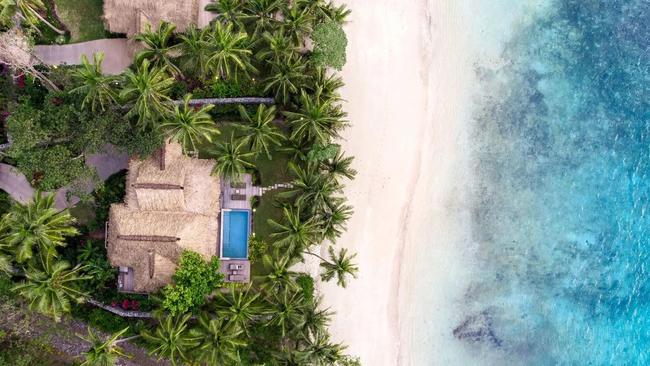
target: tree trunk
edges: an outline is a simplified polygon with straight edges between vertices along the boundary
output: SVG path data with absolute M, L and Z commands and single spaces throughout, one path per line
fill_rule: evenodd
M 312 252 L 308 250 L 307 249 L 304 253 L 312 255 L 320 259 L 320 260 L 329 264 L 331 265 L 334 264 L 330 262 L 319 255 Z
M 274 98 L 254 97 L 237 97 L 235 98 L 216 98 L 194 99 L 189 100 L 189 105 L 218 105 L 241 104 L 272 104 L 275 102 Z M 172 102 L 173 105 L 181 105 L 185 102 L 182 100 L 177 100 Z
M 30 9 L 35 16 L 44 23 L 50 28 L 57 33 L 61 35 L 65 34 L 65 31 L 60 30 L 52 25 L 52 24 L 43 17 L 35 10 L 30 8 Z
M 28 71 L 30 72 L 34 75 L 40 80 L 44 82 L 48 88 L 52 91 L 60 91 L 60 89 L 51 81 L 43 74 L 34 68 L 33 67 Z

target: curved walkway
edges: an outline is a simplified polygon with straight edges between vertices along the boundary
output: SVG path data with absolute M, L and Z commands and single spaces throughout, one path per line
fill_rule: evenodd
M 34 194 L 34 190 L 24 175 L 16 168 L 10 165 L 0 163 L 0 189 L 5 191 L 15 200 L 22 203 L 30 201 Z
M 44 63 L 50 65 L 59 65 L 63 64 L 76 65 L 81 63 L 81 55 L 84 54 L 90 60 L 92 60 L 93 54 L 99 52 L 104 52 L 105 58 L 102 67 L 104 73 L 109 74 L 118 74 L 130 66 L 132 62 L 132 51 L 126 38 L 121 38 L 117 39 L 103 39 L 79 43 L 60 45 L 39 45 L 35 46 L 35 50 L 38 57 Z
M 100 153 L 91 154 L 86 157 L 86 164 L 90 167 L 94 167 L 100 179 L 103 181 L 113 174 L 128 167 L 128 155 L 117 151 L 112 145 L 106 145 Z M 15 200 L 22 203 L 27 203 L 32 199 L 35 191 L 27 179 L 19 170 L 12 166 L 0 163 L 0 189 L 4 190 Z M 80 201 L 77 197 L 73 197 L 68 201 L 67 199 L 68 187 L 64 187 L 56 191 L 56 207 L 62 209 L 73 206 Z M 94 191 L 94 184 L 90 181 L 86 188 L 87 193 Z

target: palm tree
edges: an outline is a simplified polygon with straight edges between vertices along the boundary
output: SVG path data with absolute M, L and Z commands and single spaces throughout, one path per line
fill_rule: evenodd
M 329 281 L 336 276 L 338 285 L 345 288 L 347 284 L 347 276 L 349 275 L 356 278 L 358 270 L 358 266 L 351 261 L 356 257 L 356 253 L 350 256 L 347 255 L 347 248 L 341 248 L 337 256 L 332 247 L 328 247 L 330 261 L 329 261 L 312 252 L 305 252 L 321 259 L 320 266 L 324 268 L 324 271 L 321 275 L 321 279 L 325 281 Z
M 298 289 L 295 279 L 298 273 L 290 270 L 290 266 L 294 266 L 295 262 L 290 255 L 281 255 L 276 251 L 275 256 L 265 255 L 263 257 L 263 263 L 268 272 L 260 278 L 262 282 L 262 288 L 271 293 L 286 289 Z
M 197 327 L 193 328 L 190 332 L 201 341 L 194 351 L 198 356 L 198 360 L 204 364 L 209 365 L 240 365 L 239 349 L 246 346 L 246 342 L 242 339 L 242 330 L 232 323 L 226 321 L 222 318 L 213 318 L 207 312 L 203 312 L 199 318 Z
M 207 41 L 210 46 L 209 50 L 208 67 L 214 74 L 222 78 L 227 79 L 234 75 L 236 77 L 239 72 L 247 75 L 249 71 L 253 72 L 257 71 L 251 63 L 250 59 L 252 52 L 248 47 L 248 35 L 244 32 L 234 32 L 232 24 L 225 25 L 219 22 L 215 22 L 207 35 Z
M 268 224 L 275 230 L 270 236 L 275 240 L 275 244 L 283 248 L 291 256 L 315 243 L 320 235 L 319 224 L 314 216 L 310 216 L 306 221 L 301 218 L 301 211 L 300 207 L 283 207 L 283 218 L 281 224 L 272 219 L 268 219 Z
M 309 96 L 304 89 L 301 92 L 301 106 L 299 111 L 295 112 L 286 111 L 284 113 L 289 124 L 292 128 L 291 138 L 307 141 L 325 146 L 333 138 L 340 137 L 338 132 L 348 124 L 343 118 L 347 115 L 341 109 L 339 105 L 334 105 L 334 100 L 324 98 L 319 89 L 313 96 Z
M 8 228 L 5 234 L 0 239 L 3 245 L 15 248 L 16 262 L 23 263 L 34 257 L 36 248 L 42 254 L 56 256 L 56 247 L 65 245 L 65 237 L 77 235 L 79 231 L 73 226 L 74 219 L 67 210 L 57 211 L 54 206 L 55 196 L 52 194 L 43 196 L 37 191 L 32 201 L 26 205 L 16 203 L 3 219 Z
M 130 69 L 125 72 L 125 83 L 124 87 L 120 93 L 120 97 L 128 102 L 132 105 L 125 117 L 137 116 L 139 125 L 144 129 L 148 126 L 152 127 L 157 118 L 168 112 L 170 99 L 169 94 L 174 83 L 174 78 L 168 75 L 165 67 L 160 68 L 152 67 L 148 59 L 144 59 L 134 72 Z
M 87 294 L 80 290 L 80 282 L 87 280 L 91 276 L 79 276 L 84 267 L 78 266 L 71 269 L 68 262 L 60 260 L 55 260 L 52 256 L 45 254 L 41 254 L 40 267 L 32 266 L 28 267 L 25 275 L 26 280 L 14 286 L 13 290 L 28 299 L 30 309 L 51 316 L 58 322 L 63 314 L 71 311 L 71 301 L 79 303 L 83 302 Z
M 291 38 L 292 38 L 296 45 L 302 45 L 305 38 L 311 34 L 314 18 L 311 11 L 308 7 L 302 7 L 293 5 L 295 6 L 288 6 L 283 8 L 283 20 L 282 27 Z
M 326 209 L 317 212 L 317 216 L 321 229 L 323 237 L 334 243 L 346 229 L 346 224 L 353 212 L 352 207 L 346 204 L 344 199 L 334 197 L 328 205 Z
M 256 55 L 257 60 L 265 60 L 269 62 L 275 62 L 277 63 L 292 59 L 295 57 L 299 57 L 298 55 L 300 48 L 296 46 L 290 38 L 285 35 L 283 30 L 280 29 L 272 33 L 264 32 L 262 39 L 266 45 Z
M 279 326 L 283 338 L 288 332 L 292 332 L 297 329 L 301 319 L 301 311 L 303 307 L 303 297 L 301 293 L 297 291 L 293 291 L 286 289 L 283 291 L 274 293 L 268 300 L 270 306 L 267 314 L 269 317 L 266 324 L 270 326 Z
M 212 173 L 225 179 L 229 179 L 237 182 L 245 172 L 247 168 L 253 168 L 254 166 L 248 159 L 254 156 L 254 152 L 243 152 L 244 146 L 247 142 L 246 138 L 235 139 L 234 134 L 231 134 L 230 142 L 216 142 L 213 152 L 216 156 L 216 164 Z
M 270 61 L 271 69 L 270 76 L 264 80 L 265 87 L 264 90 L 265 93 L 272 91 L 276 101 L 284 105 L 288 104 L 292 94 L 298 93 L 307 78 L 305 74 L 306 65 L 301 57 L 296 57 L 292 56 Z
M 277 150 L 290 154 L 290 161 L 299 162 L 303 162 L 309 160 L 308 157 L 310 151 L 312 150 L 313 146 L 307 144 L 307 142 L 303 141 L 297 139 L 287 138 L 284 145 Z
M 91 345 L 90 349 L 84 353 L 85 355 L 85 360 L 80 366 L 113 366 L 117 361 L 118 357 L 128 357 L 118 345 L 119 344 L 139 336 L 130 337 L 123 339 L 118 339 L 129 330 L 129 326 L 113 334 L 106 339 L 102 339 L 98 334 L 94 333 L 90 327 L 88 327 L 88 335 L 85 337 L 77 334 L 77 336 Z
M 219 22 L 226 24 L 236 24 L 239 30 L 244 28 L 242 21 L 246 18 L 246 14 L 243 11 L 242 0 L 217 0 L 209 4 L 205 8 L 205 10 L 218 13 L 216 17 Z
M 142 333 L 142 337 L 154 346 L 150 354 L 157 354 L 161 359 L 166 358 L 170 360 L 173 365 L 177 365 L 179 361 L 183 362 L 188 360 L 190 350 L 199 344 L 200 338 L 189 333 L 188 326 L 188 322 L 191 317 L 190 313 L 173 316 L 166 316 L 161 313 L 157 313 L 156 318 L 159 324 L 154 333 L 145 330 Z
M 320 332 L 325 330 L 331 321 L 332 317 L 335 314 L 328 309 L 320 309 L 322 298 L 320 297 L 315 297 L 314 299 L 305 302 L 305 306 L 301 310 L 301 322 L 300 327 L 304 336 L 314 333 Z
M 335 22 L 341 25 L 345 24 L 347 21 L 347 19 L 351 13 L 351 10 L 344 4 L 337 6 L 331 1 L 325 5 L 319 5 L 316 10 L 319 14 L 319 16 L 324 18 Z
M 311 74 L 311 82 L 306 84 L 306 86 L 310 92 L 315 94 L 319 90 L 320 90 L 322 98 L 335 101 L 342 100 L 338 90 L 345 85 L 339 74 L 333 73 L 329 75 L 325 67 L 316 67 Z
M 293 162 L 289 162 L 289 169 L 295 177 L 291 182 L 292 188 L 277 195 L 281 197 L 297 197 L 295 203 L 302 207 L 308 207 L 309 211 L 313 213 L 324 210 L 333 202 L 333 195 L 341 192 L 342 187 L 332 175 L 320 173 L 317 163 L 308 163 L 305 169 Z
M 199 29 L 193 24 L 186 29 L 184 34 L 179 35 L 180 42 L 179 46 L 181 55 L 179 62 L 181 69 L 185 72 L 187 76 L 191 75 L 195 78 L 204 79 L 209 71 L 208 63 L 209 57 L 209 44 L 207 41 L 207 34 L 209 28 Z
M 206 105 L 197 110 L 193 107 L 189 106 L 189 102 L 191 95 L 185 95 L 183 107 L 176 105 L 173 112 L 169 115 L 165 117 L 159 127 L 163 131 L 165 135 L 178 142 L 182 145 L 184 150 L 197 151 L 197 144 L 203 141 L 212 142 L 212 137 L 220 133 L 208 112 L 215 106 L 211 105 Z
M 240 289 L 231 284 L 228 293 L 218 292 L 215 304 L 216 309 L 219 316 L 226 319 L 234 326 L 247 334 L 248 325 L 253 321 L 255 316 L 259 314 L 260 310 L 256 303 L 261 293 L 251 291 L 251 284 L 244 288 Z
M 17 13 L 19 18 L 20 19 L 24 19 L 26 23 L 32 26 L 36 26 L 40 22 L 45 24 L 54 31 L 59 34 L 65 34 L 65 31 L 58 29 L 38 13 L 47 9 L 42 0 L 3 0 L 0 4 L 2 8 L 0 15 L 3 23 L 8 26 L 12 21 Z
M 147 59 L 154 67 L 158 68 L 165 67 L 169 70 L 171 74 L 177 76 L 181 74 L 180 70 L 172 61 L 173 55 L 178 46 L 172 44 L 173 35 L 176 28 L 174 24 L 165 21 L 161 21 L 156 31 L 152 30 L 151 24 L 146 23 L 144 32 L 140 33 L 135 36 L 136 41 L 142 42 L 144 49 L 138 52 L 135 58 L 135 64 L 141 64 L 144 59 Z
M 256 155 L 264 152 L 269 160 L 273 159 L 268 148 L 272 145 L 280 146 L 281 142 L 284 138 L 277 127 L 273 125 L 276 111 L 275 106 L 268 107 L 260 103 L 255 114 L 252 118 L 241 104 L 239 108 L 240 115 L 245 124 L 238 125 L 242 132 L 248 139 L 250 144 L 250 150 Z
M 309 365 L 318 366 L 327 366 L 334 365 L 343 358 L 343 352 L 346 347 L 342 345 L 334 343 L 331 343 L 329 334 L 324 329 L 316 332 L 311 332 L 303 338 L 302 346 L 299 351 L 301 355 L 301 359 Z
M 350 179 L 354 179 L 358 171 L 352 168 L 354 157 L 346 157 L 343 151 L 339 148 L 337 153 L 335 157 L 331 159 L 326 160 L 322 162 L 322 168 L 324 169 L 335 178 L 344 177 Z
M 247 22 L 252 20 L 254 27 L 253 25 L 252 39 L 264 32 L 273 28 L 277 22 L 275 18 L 276 13 L 280 10 L 282 5 L 280 0 L 247 0 L 244 5 L 244 12 L 248 14 L 246 18 Z
M 89 62 L 86 56 L 82 54 L 81 59 L 82 64 L 80 68 L 73 69 L 72 76 L 80 85 L 69 92 L 84 95 L 82 106 L 90 105 L 91 111 L 96 113 L 97 107 L 101 108 L 101 111 L 105 111 L 107 105 L 116 102 L 116 92 L 114 87 L 117 82 L 117 76 L 106 76 L 102 74 L 102 63 L 104 59 L 104 52 L 93 53 L 93 64 Z

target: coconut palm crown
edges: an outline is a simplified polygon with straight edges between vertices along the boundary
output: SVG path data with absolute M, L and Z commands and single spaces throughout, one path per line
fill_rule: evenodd
M 182 106 L 176 105 L 171 113 L 165 116 L 159 127 L 165 135 L 181 144 L 185 151 L 197 151 L 197 144 L 205 141 L 212 142 L 212 138 L 220 133 L 213 120 L 209 112 L 214 106 L 210 105 L 201 106 L 198 110 L 188 104 L 192 96 L 188 94 L 185 97 Z
M 72 72 L 72 76 L 80 85 L 70 90 L 71 93 L 83 95 L 82 107 L 90 106 L 91 111 L 95 112 L 99 110 L 104 111 L 111 104 L 116 102 L 117 94 L 115 87 L 118 83 L 116 76 L 105 76 L 102 72 L 102 63 L 104 59 L 104 53 L 100 52 L 93 54 L 93 63 L 90 63 L 85 55 L 81 55 L 81 66 Z

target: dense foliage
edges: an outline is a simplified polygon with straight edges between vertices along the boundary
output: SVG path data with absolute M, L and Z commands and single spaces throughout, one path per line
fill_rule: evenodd
M 164 298 L 162 304 L 163 308 L 167 310 L 172 314 L 181 314 L 195 309 L 205 303 L 206 297 L 221 286 L 224 277 L 219 270 L 219 261 L 215 256 L 207 263 L 200 254 L 191 251 L 185 250 L 181 255 L 177 268 L 173 276 L 173 284 L 167 285 L 163 291 Z
M 46 88 L 30 77 L 10 101 L 9 129 L 15 140 L 6 160 L 18 166 L 36 186 L 47 190 L 88 180 L 94 174 L 85 164 L 85 158 L 109 143 L 132 155 L 149 156 L 168 137 L 181 143 L 186 153 L 195 152 L 216 162 L 213 174 L 236 181 L 245 173 L 252 173 L 257 184 L 268 186 L 289 182 L 289 189 L 267 191 L 256 204 L 255 227 L 262 235 L 252 236 L 249 249 L 253 279 L 249 286 L 238 284 L 221 289 L 223 280 L 216 257 L 207 263 L 198 253 L 182 252 L 172 283 L 163 289 L 160 304 L 134 295 L 118 295 L 112 286 L 115 276 L 101 243 L 86 237 L 73 241 L 65 256 L 73 263 L 58 262 L 58 250 L 47 250 L 49 262 L 36 258 L 20 262 L 30 276 L 17 289 L 33 302 L 52 292 L 52 285 L 62 276 L 70 276 L 71 290 L 60 293 L 67 303 L 48 304 L 42 311 L 57 316 L 68 311 L 102 329 L 114 332 L 113 343 L 122 335 L 140 333 L 152 352 L 175 363 L 235 365 L 354 365 L 359 363 L 345 354 L 345 346 L 332 342 L 326 329 L 333 314 L 322 307 L 312 276 L 294 271 L 294 266 L 310 255 L 320 258 L 323 281 L 335 280 L 342 286 L 359 271 L 350 253 L 333 248 L 353 210 L 342 195 L 344 180 L 355 177 L 352 161 L 335 142 L 348 124 L 338 91 L 343 81 L 330 68 L 339 69 L 344 65 L 347 40 L 341 27 L 350 11 L 324 1 L 248 0 L 218 0 L 208 6 L 217 12 L 216 20 L 204 29 L 192 27 L 181 33 L 169 22 L 147 28 L 135 38 L 143 45 L 132 66 L 121 75 L 107 76 L 102 73 L 102 55 L 83 60 L 81 66 L 50 71 L 47 76 L 56 88 Z M 124 199 L 124 173 L 112 177 L 94 193 L 95 219 L 80 231 L 91 237 L 107 221 L 109 205 Z M 72 305 L 87 294 L 121 308 L 158 308 L 155 324 L 135 323 L 101 310 Z M 190 98 L 220 98 L 224 97 L 273 97 L 276 105 L 190 105 Z M 91 348 L 86 359 L 112 356 L 104 351 L 111 348 L 88 333 Z M 10 266 L 16 266 L 15 243 L 0 241 L 0 256 Z M 67 240 L 56 240 L 51 247 L 65 246 Z M 328 246 L 328 258 L 322 257 L 319 248 Z M 310 38 L 315 49 L 309 50 Z
M 314 50 L 312 56 L 312 61 L 319 66 L 326 66 L 341 70 L 346 61 L 346 56 L 347 38 L 340 24 L 334 21 L 327 21 L 316 26 L 313 33 L 312 38 L 314 42 Z

